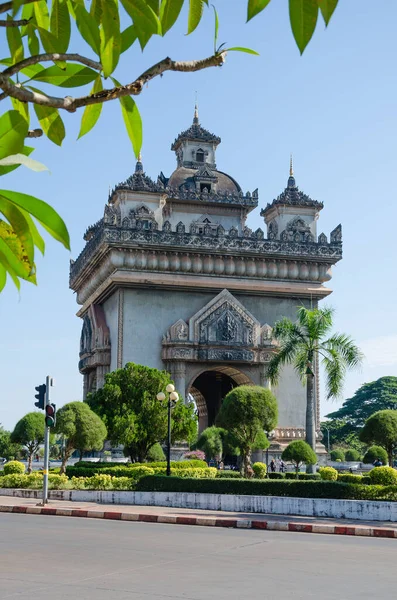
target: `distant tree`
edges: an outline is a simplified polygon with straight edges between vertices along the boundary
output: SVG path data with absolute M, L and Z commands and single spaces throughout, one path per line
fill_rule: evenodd
M 388 461 L 388 456 L 386 451 L 382 446 L 373 446 L 369 447 L 363 458 L 363 464 L 373 464 L 378 458 L 382 463 L 383 465 L 387 465 Z
M 345 452 L 341 449 L 335 449 L 331 451 L 330 454 L 331 461 L 338 461 L 336 460 L 344 461 L 345 459 Z
M 205 429 L 201 434 L 198 439 L 196 446 L 204 452 L 207 460 L 216 459 L 220 460 L 223 455 L 223 432 L 226 432 L 221 427 L 212 426 Z
M 11 442 L 11 432 L 7 431 L 0 424 L 0 457 L 5 458 L 9 460 L 16 457 L 19 453 L 21 448 L 20 444 L 15 444 Z
M 393 466 L 393 456 L 394 452 L 397 448 L 397 410 L 382 410 L 375 413 L 370 417 L 367 420 L 360 434 L 360 440 L 368 444 L 377 444 L 383 447 L 387 451 L 389 465 Z
M 298 478 L 299 469 L 302 464 L 311 465 L 315 464 L 317 462 L 317 458 L 316 454 L 309 445 L 305 441 L 301 440 L 295 440 L 288 445 L 284 450 L 282 454 L 282 459 L 287 462 L 291 462 L 294 464 L 296 473 L 296 478 Z
M 32 412 L 27 414 L 18 421 L 10 437 L 12 443 L 21 444 L 26 449 L 28 464 L 27 472 L 29 475 L 32 471 L 32 461 L 34 456 L 38 451 L 41 445 L 44 441 L 44 432 L 45 428 L 44 415 L 38 412 Z
M 324 421 L 320 423 L 320 428 L 323 435 L 323 443 L 327 445 L 328 443 L 328 433 L 329 435 L 329 439 L 330 447 L 340 447 L 348 449 L 351 448 L 356 450 L 362 453 L 365 449 L 365 445 L 358 439 L 360 429 L 357 429 L 345 420 L 337 419 L 329 419 L 331 420 Z
M 75 450 L 79 451 L 81 457 L 84 451 L 95 450 L 101 450 L 107 435 L 107 430 L 105 425 L 99 416 L 93 412 L 87 404 L 83 402 L 78 401 L 65 404 L 57 413 L 57 418 L 55 432 L 64 436 L 64 450 L 60 472 L 65 472 L 67 462 Z
M 346 425 L 351 426 L 352 430 L 360 430 L 371 415 L 380 410 L 393 410 L 397 409 L 397 377 L 391 376 L 387 376 L 370 383 L 366 383 L 359 388 L 352 397 L 346 400 L 340 409 L 327 415 L 327 418 L 344 422 Z
M 143 462 L 147 459 L 149 450 L 157 443 L 161 443 L 165 441 L 167 434 L 167 403 L 158 401 L 157 394 L 165 391 L 167 385 L 172 382 L 170 376 L 167 372 L 132 363 L 127 363 L 124 368 L 112 372 L 106 375 L 103 388 L 88 396 L 87 403 L 105 422 L 110 440 L 115 444 L 124 444 L 124 453 L 134 461 Z M 172 410 L 172 442 L 179 441 L 188 441 L 196 436 L 197 428 L 197 419 L 194 412 L 194 404 L 186 404 L 180 399 Z
M 359 461 L 361 457 L 360 452 L 354 449 L 348 449 L 345 454 L 345 460 L 349 462 L 350 461 Z
M 342 390 L 346 369 L 358 366 L 362 359 L 362 354 L 349 336 L 336 333 L 328 337 L 333 326 L 333 309 L 327 308 L 309 310 L 302 306 L 298 310 L 297 314 L 298 320 L 294 322 L 287 318 L 280 319 L 274 326 L 273 336 L 279 343 L 278 351 L 273 357 L 268 366 L 268 375 L 272 384 L 277 384 L 282 366 L 289 364 L 293 365 L 301 380 L 306 386 L 306 441 L 314 451 L 316 450 L 314 381 L 315 371 L 315 360 L 320 359 L 325 371 L 326 377 L 325 385 L 327 393 L 327 398 L 338 397 Z
M 217 425 L 226 429 L 233 437 L 240 451 L 242 462 L 242 473 L 247 478 L 251 470 L 251 454 L 262 431 L 271 431 L 276 426 L 278 417 L 277 399 L 269 390 L 259 386 L 239 386 L 230 391 L 223 400 L 217 419 Z
M 147 459 L 148 457 L 148 461 L 153 462 L 160 462 L 165 460 L 166 458 L 165 454 L 163 450 L 163 449 L 159 443 L 156 443 L 149 449 Z

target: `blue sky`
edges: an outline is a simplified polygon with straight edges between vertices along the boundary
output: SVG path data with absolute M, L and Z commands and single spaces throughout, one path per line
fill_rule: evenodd
M 395 244 L 397 216 L 395 177 L 396 167 L 396 80 L 395 73 L 397 4 L 392 0 L 341 0 L 327 31 L 319 21 L 314 37 L 301 58 L 289 28 L 287 0 L 274 0 L 260 16 L 245 25 L 245 0 L 217 0 L 220 21 L 219 42 L 256 48 L 261 57 L 230 52 L 224 67 L 191 74 L 168 73 L 150 83 L 137 100 L 144 122 L 143 162 L 146 172 L 154 178 L 162 169 L 167 176 L 175 168 L 175 158 L 169 147 L 176 135 L 191 124 L 196 89 L 202 125 L 223 138 L 217 153 L 218 167 L 234 176 L 245 190 L 259 189 L 259 208 L 275 198 L 286 185 L 290 152 L 294 153 L 295 175 L 300 189 L 324 203 L 318 229 L 328 234 L 339 223 L 343 224 L 344 258 L 335 268 L 330 285 L 334 292 L 327 302 L 336 308 L 335 329 L 351 334 L 367 355 L 362 370 L 347 375 L 344 397 L 350 397 L 359 385 L 385 375 L 396 374 L 397 361 L 396 256 Z M 34 389 L 49 373 L 56 379 L 52 397 L 59 405 L 82 397 L 82 380 L 77 367 L 81 322 L 75 315 L 78 307 L 68 285 L 69 261 L 82 251 L 84 230 L 102 216 L 109 187 L 123 180 L 134 170 L 135 160 L 122 120 L 118 103 L 108 103 L 95 130 L 77 142 L 81 114 L 63 115 L 68 134 L 61 149 L 43 138 L 36 140 L 34 157 L 47 165 L 52 173 L 34 174 L 22 167 L 2 180 L 2 187 L 30 193 L 53 204 L 67 222 L 71 236 L 72 254 L 46 236 L 47 248 L 44 259 L 37 257 L 39 287 L 23 285 L 20 296 L 11 283 L 0 296 L 1 334 L 0 423 L 11 429 L 18 418 L 34 408 Z M 209 11 L 194 34 L 185 37 L 186 17 L 165 38 L 152 40 L 143 54 L 137 46 L 123 58 L 115 76 L 125 83 L 165 56 L 185 60 L 211 55 L 213 40 L 213 14 Z M 255 228 L 263 225 L 258 209 L 250 218 L 249 225 Z M 72 43 L 70 49 L 91 55 L 87 46 Z M 335 409 L 339 403 L 322 403 L 322 415 Z M 1 55 L 7 55 L 7 48 L 0 48 Z

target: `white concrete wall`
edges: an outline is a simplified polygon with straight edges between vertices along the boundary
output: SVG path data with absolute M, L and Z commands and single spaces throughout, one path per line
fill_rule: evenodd
M 107 504 L 118 504 L 144 506 L 159 506 L 208 510 L 220 510 L 230 512 L 256 513 L 286 515 L 319 517 L 324 518 L 341 518 L 374 521 L 386 521 L 397 522 L 397 502 L 391 502 L 324 499 L 290 498 L 283 497 L 208 494 L 167 492 L 132 492 L 90 491 L 86 490 L 64 491 L 49 491 L 49 499 L 82 502 L 97 502 Z M 0 495 L 27 498 L 42 498 L 42 490 L 26 490 L 0 489 Z

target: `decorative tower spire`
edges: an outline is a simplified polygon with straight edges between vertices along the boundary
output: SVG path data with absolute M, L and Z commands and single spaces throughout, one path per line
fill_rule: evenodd
M 143 166 L 142 161 L 141 152 L 139 152 L 138 158 L 135 169 L 135 173 L 143 173 Z
M 288 188 L 292 188 L 296 187 L 296 184 L 294 176 L 293 165 L 293 159 L 292 154 L 291 152 L 290 159 L 290 166 L 288 184 Z
M 193 122 L 193 124 L 197 124 L 197 125 L 199 124 L 198 109 L 198 105 L 196 100 L 195 106 Z

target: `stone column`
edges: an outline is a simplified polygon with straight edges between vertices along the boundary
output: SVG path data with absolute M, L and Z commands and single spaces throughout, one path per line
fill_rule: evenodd
M 171 366 L 171 373 L 175 386 L 176 390 L 181 398 L 185 401 L 185 396 L 186 390 L 185 391 L 186 382 L 185 384 L 186 370 L 186 366 L 184 362 L 174 362 Z
M 271 385 L 269 380 L 267 376 L 267 365 L 260 365 L 260 385 L 265 388 L 271 390 Z

